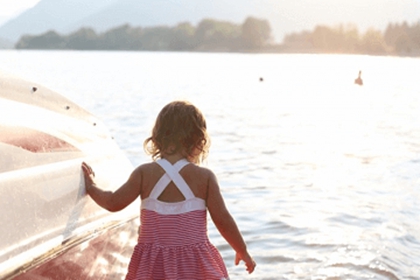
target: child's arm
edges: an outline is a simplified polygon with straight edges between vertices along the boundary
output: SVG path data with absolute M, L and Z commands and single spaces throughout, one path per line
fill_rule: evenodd
M 94 181 L 94 173 L 90 167 L 90 166 L 83 162 L 82 164 L 82 168 L 84 175 L 86 192 L 98 205 L 107 210 L 113 212 L 119 211 L 123 209 L 133 202 L 140 194 L 141 188 L 141 172 L 139 168 L 133 171 L 126 183 L 125 183 L 118 189 L 114 192 L 108 191 L 104 191 L 97 187 Z
M 222 196 L 220 190 L 216 177 L 213 172 L 210 171 L 207 200 L 207 207 L 214 223 L 221 234 L 236 252 L 235 265 L 238 265 L 241 260 L 245 262 L 248 272 L 251 273 L 255 270 L 256 263 L 249 254 L 244 240 L 233 218 L 227 209 Z

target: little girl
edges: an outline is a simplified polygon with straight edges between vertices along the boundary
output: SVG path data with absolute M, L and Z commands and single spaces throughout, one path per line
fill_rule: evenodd
M 86 191 L 97 204 L 110 211 L 120 211 L 141 196 L 141 224 L 138 241 L 131 258 L 126 279 L 228 279 L 228 273 L 220 254 L 210 242 L 207 233 L 207 210 L 220 233 L 236 252 L 235 262 L 236 266 L 241 260 L 245 262 L 246 268 L 249 274 L 254 271 L 256 264 L 247 251 L 246 245 L 236 224 L 226 207 L 215 175 L 211 170 L 198 166 L 207 156 L 210 143 L 206 128 L 206 123 L 203 115 L 195 106 L 187 102 L 175 101 L 165 106 L 158 115 L 151 137 L 147 138 L 144 143 L 145 151 L 153 157 L 153 162 L 144 164 L 136 168 L 126 182 L 115 192 L 105 192 L 96 186 L 92 169 L 86 163 L 82 164 L 86 185 Z

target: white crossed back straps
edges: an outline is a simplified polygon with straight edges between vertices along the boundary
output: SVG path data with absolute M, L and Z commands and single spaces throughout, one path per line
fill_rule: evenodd
M 190 188 L 182 177 L 179 173 L 180 170 L 189 163 L 186 159 L 182 159 L 177 162 L 173 165 L 165 159 L 160 159 L 156 161 L 166 172 L 160 179 L 156 184 L 153 189 L 149 196 L 150 198 L 157 199 L 169 184 L 172 180 L 176 186 L 187 200 L 195 197 L 193 193 Z
M 206 210 L 206 204 L 205 200 L 194 196 L 193 192 L 179 173 L 182 168 L 189 163 L 187 160 L 183 159 L 172 165 L 166 159 L 161 159 L 156 162 L 167 172 L 159 179 L 148 197 L 142 200 L 141 209 L 151 210 L 163 215 L 180 214 L 197 210 Z M 158 198 L 171 181 L 172 181 L 183 195 L 185 199 L 184 201 L 167 203 L 168 202 L 159 201 Z

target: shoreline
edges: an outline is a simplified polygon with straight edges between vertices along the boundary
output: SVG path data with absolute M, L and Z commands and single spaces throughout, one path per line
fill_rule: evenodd
M 296 49 L 287 48 L 283 46 L 270 46 L 265 48 L 256 50 L 243 50 L 213 49 L 189 50 L 153 50 L 111 49 L 61 49 L 31 48 L 0 48 L 0 51 L 9 51 L 13 50 L 18 51 L 71 51 L 94 52 L 102 51 L 107 52 L 167 52 L 190 53 L 211 53 L 250 54 L 313 54 L 336 55 L 366 55 L 371 56 L 394 57 L 399 57 L 416 58 L 420 57 L 420 50 L 402 54 L 395 52 L 389 52 L 385 53 L 381 52 L 376 53 L 372 52 L 371 53 L 355 52 L 342 52 L 338 51 L 332 52 L 328 52 L 320 50 L 306 48 Z

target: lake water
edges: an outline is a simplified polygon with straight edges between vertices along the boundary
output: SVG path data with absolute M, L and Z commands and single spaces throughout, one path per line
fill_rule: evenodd
M 157 114 L 164 105 L 176 99 L 189 100 L 200 108 L 206 117 L 212 144 L 207 164 L 217 174 L 227 205 L 238 224 L 258 265 L 254 274 L 247 276 L 243 266 L 234 267 L 234 253 L 210 222 L 209 236 L 222 253 L 232 279 L 420 279 L 420 58 L 408 58 L 332 55 L 319 55 L 127 52 L 27 51 L 4 50 L 0 52 L 0 70 L 37 82 L 61 93 L 84 107 L 103 120 L 119 145 L 135 166 L 150 159 L 143 153 L 142 142 L 149 134 Z M 363 87 L 352 83 L 362 69 Z

